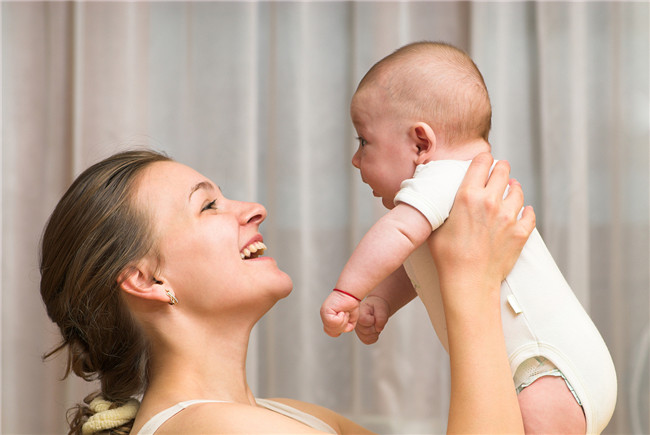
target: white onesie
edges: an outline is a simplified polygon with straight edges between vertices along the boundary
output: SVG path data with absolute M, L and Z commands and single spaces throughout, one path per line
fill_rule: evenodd
M 595 326 L 577 299 L 555 263 L 536 228 L 529 238 L 516 264 L 501 286 L 501 305 L 504 334 L 513 376 L 523 361 L 542 356 L 557 367 L 574 391 L 585 412 L 588 433 L 600 433 L 610 421 L 616 402 L 617 384 L 615 369 L 607 347 Z M 448 216 L 456 194 L 470 162 L 445 160 L 418 166 L 412 179 L 404 180 L 394 202 L 410 204 L 426 216 L 434 230 L 440 226 Z M 412 253 L 404 264 L 407 273 L 426 308 L 437 335 L 444 347 L 448 350 L 446 325 L 436 267 L 425 242 Z

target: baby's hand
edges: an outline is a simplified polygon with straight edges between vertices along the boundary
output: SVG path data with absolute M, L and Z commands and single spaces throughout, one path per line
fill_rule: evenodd
M 386 300 L 378 296 L 370 295 L 361 303 L 359 318 L 355 330 L 358 337 L 364 344 L 374 344 L 378 339 L 379 335 L 384 328 L 388 320 L 389 314 L 389 306 Z
M 348 295 L 339 292 L 333 291 L 324 302 L 320 311 L 321 317 L 324 327 L 324 331 L 329 335 L 333 337 L 337 337 L 342 333 L 350 332 L 354 329 L 359 316 L 359 301 Z

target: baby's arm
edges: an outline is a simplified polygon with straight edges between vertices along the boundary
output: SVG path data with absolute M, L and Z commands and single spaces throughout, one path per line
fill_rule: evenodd
M 359 299 L 363 299 L 367 295 L 394 271 L 398 269 L 414 250 L 427 240 L 432 231 L 431 225 L 424 215 L 410 205 L 400 203 L 376 222 L 364 236 L 346 264 L 337 282 L 336 287 L 352 294 Z
M 424 215 L 409 205 L 399 204 L 375 223 L 361 240 L 343 269 L 336 284 L 336 288 L 344 290 L 360 299 L 364 297 L 399 267 L 418 246 L 425 242 L 431 233 L 431 225 Z
M 399 204 L 375 223 L 362 239 L 345 266 L 335 287 L 344 291 L 350 295 L 334 292 L 326 300 L 321 308 L 321 315 L 325 330 L 329 335 L 336 336 L 343 332 L 348 332 L 354 329 L 358 316 L 358 301 L 362 300 L 374 288 L 393 272 L 398 269 L 410 254 L 427 239 L 431 232 L 431 225 L 424 215 L 411 206 L 404 204 Z M 342 298 L 347 298 L 350 306 L 356 303 L 353 311 L 349 311 L 341 318 L 339 309 L 343 306 Z
M 362 342 L 366 344 L 371 344 L 377 341 L 380 334 L 388 320 L 392 315 L 417 296 L 417 295 L 402 265 L 397 270 L 379 284 L 361 303 L 358 322 L 355 330 L 357 335 Z

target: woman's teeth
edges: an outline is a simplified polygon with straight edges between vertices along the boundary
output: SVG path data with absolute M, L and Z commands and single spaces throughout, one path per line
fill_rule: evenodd
M 257 258 L 262 255 L 267 248 L 264 243 L 258 241 L 251 244 L 245 248 L 240 252 L 241 259 Z

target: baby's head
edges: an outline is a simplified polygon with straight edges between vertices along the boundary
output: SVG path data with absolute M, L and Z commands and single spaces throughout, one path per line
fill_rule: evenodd
M 445 43 L 417 42 L 403 47 L 376 63 L 362 79 L 351 101 L 351 117 L 359 137 L 359 148 L 352 160 L 353 165 L 361 170 L 362 179 L 371 186 L 375 195 L 381 197 L 385 206 L 392 209 L 392 201 L 402 181 L 411 177 L 417 165 L 440 159 L 470 159 L 480 152 L 489 150 L 488 136 L 491 123 L 491 105 L 483 77 L 474 63 L 466 53 Z
M 487 141 L 491 123 L 491 106 L 486 86 L 480 72 L 470 57 L 463 51 L 446 43 L 432 42 L 417 42 L 402 47 L 375 64 L 361 80 L 353 98 L 353 103 L 357 96 L 368 91 L 378 92 L 381 96 L 382 111 L 392 111 L 393 115 L 427 123 L 435 132 L 439 145 L 454 145 L 478 139 Z

